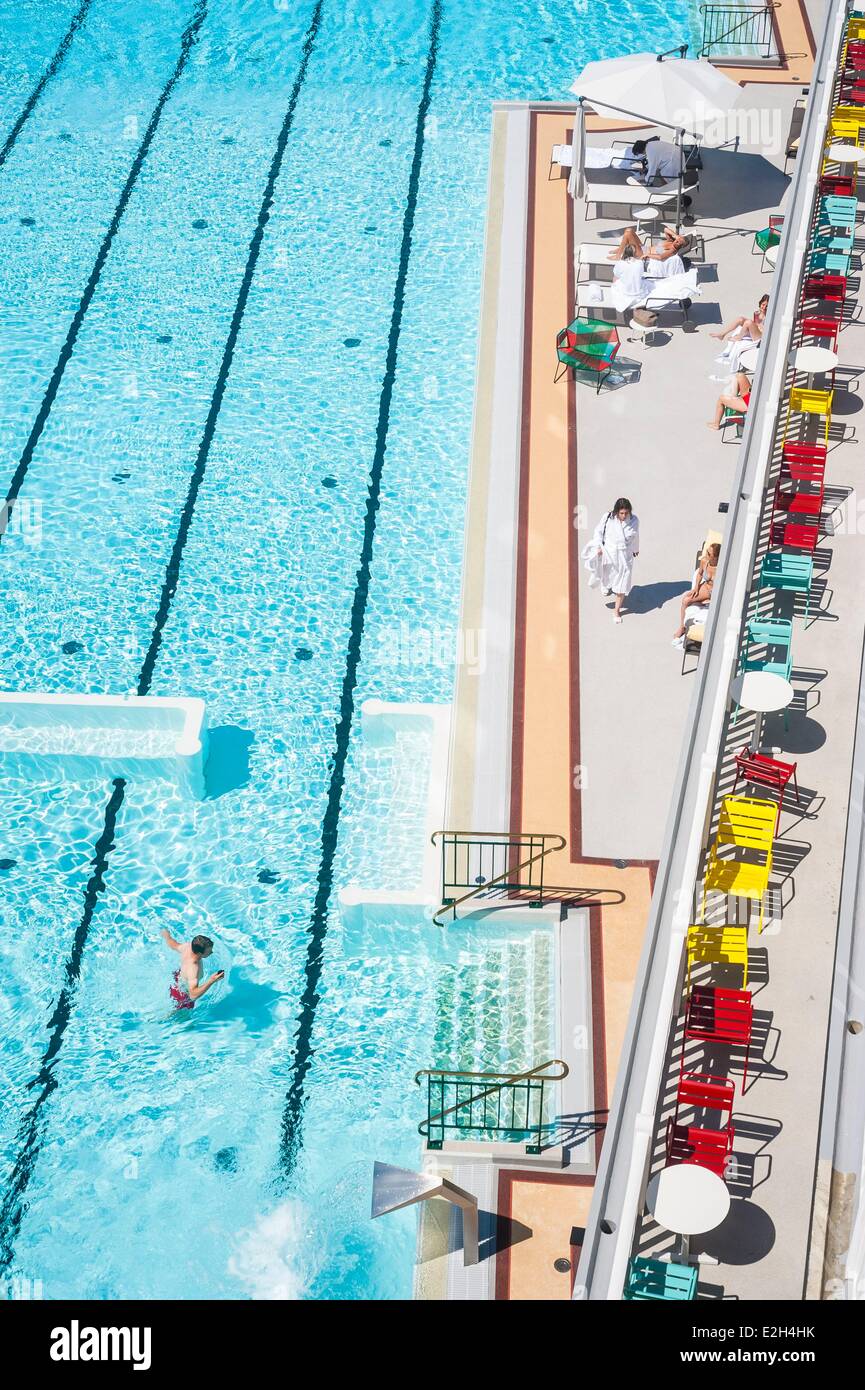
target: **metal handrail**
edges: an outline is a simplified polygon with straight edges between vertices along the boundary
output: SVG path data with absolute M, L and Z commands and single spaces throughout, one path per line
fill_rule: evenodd
M 549 832 L 527 833 L 521 836 L 500 831 L 486 832 L 469 831 L 437 830 L 430 836 L 433 846 L 441 836 L 443 857 L 448 837 L 456 844 L 461 838 L 466 845 L 495 841 L 503 847 L 510 845 L 518 846 L 525 842 L 541 841 L 541 848 L 516 865 L 510 865 L 501 873 L 477 885 L 468 892 L 452 900 L 444 901 L 432 918 L 433 925 L 442 926 L 441 914 L 444 910 L 451 911 L 455 921 L 458 907 L 467 901 L 487 892 L 496 885 L 503 884 L 535 863 L 543 861 L 548 854 L 559 851 L 565 847 L 567 842 L 560 834 Z M 444 899 L 445 876 L 443 859 L 442 874 L 442 896 Z M 539 902 L 543 901 L 543 882 L 541 878 Z M 549 845 L 545 844 L 547 840 L 559 842 Z M 524 888 L 531 889 L 534 885 L 528 884 Z
M 528 1152 L 540 1152 L 540 1139 L 543 1120 L 543 1090 L 545 1082 L 559 1082 L 569 1075 L 569 1067 L 565 1060 L 554 1058 L 519 1073 L 497 1072 L 479 1072 L 443 1069 L 422 1069 L 415 1073 L 414 1082 L 419 1086 L 424 1076 L 428 1081 L 427 1104 L 427 1117 L 418 1124 L 418 1132 L 433 1147 L 440 1146 L 441 1141 L 434 1142 L 429 1139 L 431 1129 L 439 1125 L 444 1132 L 446 1118 L 468 1107 L 470 1115 L 475 1105 L 493 1095 L 499 1095 L 508 1088 L 515 1088 L 526 1082 L 526 1122 L 530 1119 L 528 1102 L 532 1080 L 539 1082 L 540 1098 L 537 1125 L 510 1126 L 479 1124 L 458 1125 L 449 1127 L 495 1131 L 526 1132 L 537 1129 L 537 1144 L 528 1147 Z M 439 1078 L 443 1100 L 445 1085 L 451 1083 L 459 1088 L 461 1080 L 469 1083 L 471 1093 L 466 1097 L 432 1115 L 430 1101 L 433 1078 Z M 497 1083 L 475 1093 L 470 1087 L 475 1082 L 493 1081 Z M 559 1069 L 556 1074 L 547 1075 L 548 1070 L 554 1067 Z
M 771 56 L 771 42 L 774 30 L 771 20 L 772 13 L 778 6 L 780 0 L 765 0 L 764 4 L 757 6 L 706 4 L 700 5 L 700 11 L 704 15 L 703 26 L 703 38 L 699 56 L 703 58 L 709 56 L 711 49 L 725 43 L 743 27 L 763 21 L 763 32 L 761 37 L 741 40 L 742 45 L 756 47 L 765 45 L 766 51 L 762 56 L 767 57 Z M 706 31 L 709 19 L 724 14 L 741 13 L 742 17 L 731 28 L 721 33 L 711 33 L 707 40 Z

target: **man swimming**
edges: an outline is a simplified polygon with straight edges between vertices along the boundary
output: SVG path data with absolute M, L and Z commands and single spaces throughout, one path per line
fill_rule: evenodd
M 224 971 L 218 971 L 208 977 L 203 984 L 199 983 L 201 972 L 201 962 L 212 954 L 213 944 L 211 939 L 203 935 L 197 935 L 188 943 L 177 942 L 164 927 L 161 934 L 169 947 L 180 953 L 181 962 L 173 977 L 173 983 L 169 991 L 177 1010 L 194 1008 L 195 1001 L 201 998 L 216 983 L 224 979 Z

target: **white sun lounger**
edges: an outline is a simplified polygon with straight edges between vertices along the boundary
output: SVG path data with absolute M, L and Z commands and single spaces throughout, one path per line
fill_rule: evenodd
M 612 281 L 617 260 L 610 258 L 610 252 L 618 247 L 618 242 L 611 240 L 604 243 L 582 243 L 575 248 L 574 262 L 576 279 L 586 278 L 593 280 Z M 693 260 L 705 261 L 705 250 L 702 237 L 694 234 L 687 237 L 685 246 L 681 254 Z M 655 278 L 661 279 L 665 277 L 665 272 L 659 270 Z
M 588 317 L 611 317 L 617 323 L 624 323 L 631 312 L 638 307 L 658 310 L 669 309 L 680 312 L 684 321 L 688 319 L 689 302 L 701 293 L 696 270 L 691 270 L 685 274 L 660 281 L 642 298 L 631 303 L 624 309 L 620 307 L 621 299 L 615 292 L 615 286 L 592 283 L 577 284 L 576 314 L 585 312 Z
M 633 183 L 587 183 L 585 188 L 586 220 L 591 220 L 588 215 L 589 205 L 595 205 L 595 217 L 612 219 L 620 216 L 622 208 L 626 210 L 626 216 L 633 221 L 633 210 L 642 207 L 658 207 L 659 211 L 674 212 L 678 193 L 678 179 L 652 188 Z M 683 186 L 683 195 L 692 195 L 700 187 L 698 179 Z M 602 212 L 601 208 L 614 208 L 614 212 Z

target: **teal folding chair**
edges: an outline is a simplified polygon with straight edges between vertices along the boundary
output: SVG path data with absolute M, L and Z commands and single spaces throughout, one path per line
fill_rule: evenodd
M 830 251 L 817 251 L 812 253 L 809 268 L 809 274 L 833 273 L 847 277 L 850 271 L 851 255 Z
M 629 1264 L 627 1280 L 623 1293 L 623 1300 L 680 1301 L 692 1301 L 696 1299 L 697 1281 L 697 1269 L 690 1266 L 644 1257 L 633 1257 Z
M 767 588 L 795 593 L 803 593 L 805 597 L 805 620 L 809 617 L 810 600 L 813 575 L 813 560 L 810 555 L 793 553 L 786 551 L 770 551 L 764 557 L 761 567 L 759 583 L 759 589 Z
M 789 682 L 792 668 L 792 621 L 785 619 L 753 620 L 747 624 L 745 640 L 739 667 L 740 673 L 761 672 L 778 675 Z M 765 656 L 755 656 L 751 654 L 757 648 L 765 648 Z M 733 719 L 734 725 L 738 718 L 739 708 L 737 704 Z M 787 713 L 785 709 L 785 730 L 787 726 Z

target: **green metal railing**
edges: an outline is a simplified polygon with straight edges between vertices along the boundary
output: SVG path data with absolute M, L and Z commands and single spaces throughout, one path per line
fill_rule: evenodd
M 544 863 L 547 855 L 566 847 L 564 836 L 551 833 L 512 835 L 505 832 L 475 832 L 443 830 L 433 833 L 432 842 L 441 846 L 441 907 L 432 921 L 441 926 L 440 914 L 446 909 L 452 911 L 455 920 L 459 905 L 471 899 L 496 893 L 525 895 L 533 907 L 542 906 L 544 901 Z
M 419 1085 L 427 1078 L 427 1117 L 417 1127 L 430 1149 L 441 1149 L 447 1131 L 501 1136 L 514 1141 L 526 1139 L 526 1153 L 539 1154 L 542 1150 L 542 1137 L 546 1122 L 544 1106 L 545 1088 L 564 1079 L 570 1070 L 562 1059 L 552 1059 L 526 1071 L 514 1073 L 451 1071 L 440 1069 L 424 1069 L 415 1074 L 415 1083 Z
M 777 55 L 773 18 L 776 0 L 768 0 L 762 5 L 730 5 L 708 4 L 699 7 L 704 18 L 700 57 L 743 55 L 767 59 Z

